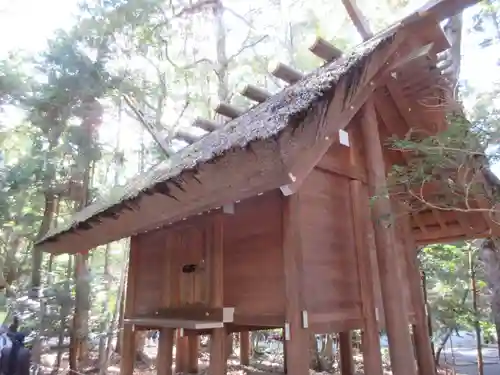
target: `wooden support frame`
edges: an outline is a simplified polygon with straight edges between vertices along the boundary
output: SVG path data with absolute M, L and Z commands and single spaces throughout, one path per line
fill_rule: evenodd
M 412 341 L 410 337 L 408 316 L 402 303 L 403 297 L 403 292 L 400 288 L 401 282 L 401 276 L 398 271 L 397 256 L 395 248 L 395 235 L 393 226 L 380 226 L 379 219 L 388 215 L 393 216 L 390 199 L 385 195 L 387 188 L 385 166 L 381 142 L 378 131 L 377 119 L 373 100 L 369 100 L 364 104 L 361 126 L 365 148 L 370 195 L 376 197 L 372 209 L 372 221 L 379 224 L 374 227 L 376 249 L 387 333 L 389 341 L 389 348 L 392 370 L 394 375 L 416 375 Z
M 310 44 L 308 48 L 314 55 L 326 61 L 330 62 L 336 60 L 342 56 L 343 52 L 332 44 L 327 41 L 319 36 L 316 36 Z
M 229 118 L 232 119 L 236 118 L 242 115 L 245 111 L 230 104 L 222 102 L 219 102 L 215 107 L 215 112 L 216 112 L 221 115 Z
M 403 250 L 407 266 L 409 284 L 412 308 L 415 315 L 414 336 L 415 353 L 419 372 L 419 375 L 436 374 L 436 370 L 432 348 L 429 333 L 428 321 L 426 311 L 426 305 L 421 284 L 421 277 L 418 262 L 415 242 L 414 242 L 408 215 L 401 206 L 397 211 L 401 214 L 400 219 L 405 241 Z
M 475 233 L 473 228 L 470 224 L 468 218 L 468 217 L 465 213 L 465 215 L 460 212 L 456 213 L 456 217 L 460 227 L 461 227 L 466 235 L 471 238 L 474 238 Z
M 350 331 L 339 332 L 340 361 L 341 375 L 354 375 L 354 366 L 352 342 L 352 332 Z
M 190 144 L 196 142 L 202 138 L 205 134 L 201 135 L 197 135 L 192 132 L 192 129 L 186 128 L 178 128 L 175 134 L 175 137 L 181 140 L 183 140 Z
M 224 214 L 219 212 L 213 216 L 213 239 L 208 261 L 208 265 L 210 274 L 210 303 L 212 308 L 222 307 L 223 301 L 223 250 Z M 226 350 L 226 329 L 224 327 L 213 329 L 211 334 L 210 343 L 210 360 L 208 372 L 209 375 L 224 375 L 226 372 L 227 359 L 225 354 Z
M 233 341 L 233 334 L 226 330 L 226 338 L 225 355 L 226 361 L 229 360 L 229 359 L 233 352 L 233 346 L 234 348 Z
M 174 319 L 152 318 L 128 318 L 124 320 L 124 324 L 127 325 L 141 326 L 149 328 L 179 328 L 193 330 L 204 330 L 209 329 L 220 328 L 224 327 L 224 322 L 216 321 L 201 321 L 181 319 Z
M 499 235 L 500 233 L 499 222 L 498 222 L 494 211 L 495 207 L 494 208 L 485 196 L 477 195 L 475 198 L 479 207 L 482 211 L 482 215 L 484 219 L 489 225 L 491 229 L 490 231 L 495 235 Z
M 147 314 L 135 317 L 139 319 L 176 320 L 184 320 L 204 322 L 213 322 L 230 323 L 234 321 L 234 313 L 235 309 L 231 307 L 210 308 L 203 305 L 195 306 L 181 307 L 173 307 L 160 309 L 151 314 Z M 181 328 L 192 329 L 189 327 L 178 327 Z
M 175 371 L 177 373 L 182 372 L 186 372 L 188 368 L 188 354 L 189 356 L 188 347 L 188 337 L 184 335 L 183 329 L 176 329 L 176 342 Z
M 174 334 L 175 330 L 171 328 L 161 328 L 160 333 L 158 347 L 158 352 L 156 360 L 157 370 L 157 375 L 172 375 L 173 373 L 172 369 L 173 363 L 173 354 Z
M 428 230 L 425 224 L 426 223 L 423 223 L 420 217 L 418 212 L 417 212 L 410 213 L 411 217 L 412 217 L 414 222 L 416 223 L 418 227 L 421 231 L 423 235 L 424 236 L 428 236 L 429 234 Z
M 239 93 L 249 99 L 253 101 L 255 101 L 259 103 L 263 103 L 264 102 L 272 96 L 272 94 L 266 90 L 250 84 L 245 84 L 244 86 L 239 89 Z
M 358 269 L 358 276 L 360 292 L 360 299 L 362 303 L 363 321 L 362 340 L 365 375 L 383 375 L 380 343 L 374 291 L 373 286 L 374 279 L 373 278 L 370 253 L 370 248 L 367 239 L 368 227 L 372 225 L 370 219 L 370 213 L 369 198 L 367 190 L 363 185 L 361 181 L 353 180 L 350 183 L 350 189 L 351 203 L 353 215 L 355 246 Z
M 121 354 L 122 359 L 120 363 L 120 374 L 127 375 L 133 375 L 136 355 L 136 332 L 133 325 L 128 324 L 124 324 L 122 328 L 121 349 L 120 356 Z M 125 299 L 124 316 L 125 318 L 133 314 L 135 305 L 137 277 L 135 268 L 130 266 L 134 264 L 137 260 L 137 254 L 140 245 L 136 237 L 132 237 L 130 241 L 129 260 Z
M 194 121 L 193 126 L 195 126 L 205 130 L 209 132 L 219 129 L 222 125 L 215 123 L 217 122 L 212 121 L 199 117 Z
M 196 334 L 189 334 L 188 337 L 188 349 L 187 368 L 187 372 L 193 374 L 198 374 L 198 359 L 200 339 L 200 336 Z
M 445 231 L 447 227 L 447 225 L 444 219 L 443 220 L 443 216 L 440 211 L 432 209 L 431 211 L 433 216 L 435 219 L 439 224 L 442 230 Z
M 300 221 L 300 206 L 299 195 L 296 194 L 291 196 L 283 198 L 283 253 L 285 284 L 285 332 L 284 336 L 285 366 L 288 375 L 303 375 L 309 373 L 309 358 L 308 354 L 309 346 L 309 329 L 303 328 L 302 321 L 302 311 L 305 310 L 303 291 L 303 282 L 302 245 Z
M 478 2 L 478 0 L 429 0 L 424 6 L 417 11 L 415 15 L 420 17 L 429 15 L 440 21 L 453 16 L 457 14 L 464 9 Z
M 361 36 L 365 40 L 369 39 L 373 36 L 373 32 L 371 30 L 368 22 L 362 13 L 357 5 L 356 0 L 341 0 L 350 18 Z
M 289 84 L 293 84 L 297 82 L 304 77 L 304 74 L 294 68 L 280 62 L 274 61 L 269 63 L 268 69 L 269 73 L 278 78 L 288 83 Z
M 396 70 L 401 68 L 405 65 L 417 62 L 422 59 L 429 59 L 431 54 L 434 47 L 434 43 L 430 43 L 418 48 L 418 47 L 404 58 L 400 60 L 395 64 L 393 65 L 393 69 Z
M 246 366 L 250 365 L 250 338 L 249 331 L 242 331 L 239 333 L 240 347 L 240 364 Z

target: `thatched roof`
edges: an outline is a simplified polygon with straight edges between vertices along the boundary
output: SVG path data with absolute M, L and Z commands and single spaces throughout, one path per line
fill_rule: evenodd
M 194 170 L 203 163 L 211 162 L 235 148 L 244 148 L 252 142 L 278 136 L 287 126 L 297 126 L 313 107 L 334 89 L 340 78 L 350 75 L 356 77 L 360 70 L 369 60 L 372 53 L 393 40 L 395 31 L 372 39 L 358 46 L 334 62 L 327 64 L 312 72 L 294 85 L 289 86 L 266 101 L 252 108 L 241 116 L 227 123 L 220 129 L 210 133 L 197 142 L 183 149 L 167 160 L 155 166 L 151 170 L 132 179 L 123 186 L 114 188 L 107 196 L 101 198 L 74 215 L 67 224 L 49 232 L 38 244 L 42 243 L 74 228 L 79 227 L 88 220 L 108 211 L 112 211 L 115 216 L 121 210 L 120 206 L 128 201 L 135 200 L 144 194 L 149 194 L 156 185 L 174 181 L 185 171 Z

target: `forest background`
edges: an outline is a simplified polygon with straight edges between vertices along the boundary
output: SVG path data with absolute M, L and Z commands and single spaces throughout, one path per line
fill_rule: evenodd
M 343 50 L 362 42 L 340 1 L 310 0 L 169 0 L 44 0 L 3 0 L 0 5 L 0 184 L 0 282 L 5 288 L 0 296 L 0 309 L 5 316 L 12 312 L 22 313 L 26 328 L 36 328 L 38 359 L 46 338 L 58 339 L 57 369 L 67 348 L 62 343 L 70 336 L 75 304 L 86 323 L 79 333 L 98 343 L 99 367 L 105 368 L 110 355 L 109 344 L 118 331 L 128 245 L 125 239 L 91 252 L 87 272 L 75 272 L 75 260 L 70 256 L 44 257 L 32 252 L 32 243 L 50 228 L 61 224 L 76 210 L 138 173 L 146 170 L 187 144 L 172 139 L 180 128 L 190 125 L 196 117 L 214 118 L 212 108 L 217 101 L 230 101 L 246 108 L 250 104 L 235 94 L 241 82 L 252 83 L 275 93 L 284 85 L 267 73 L 270 60 L 278 60 L 305 72 L 323 63 L 306 49 L 317 34 Z M 496 275 L 483 265 L 480 242 L 431 246 L 423 249 L 420 256 L 425 274 L 435 342 L 438 348 L 453 330 L 472 331 L 478 317 L 483 337 L 491 341 L 497 336 L 496 321 L 500 327 L 500 312 L 492 311 L 492 281 Z M 493 171 L 499 175 L 497 135 L 500 129 L 500 0 L 489 0 L 472 7 L 456 20 L 461 30 L 461 47 L 459 95 L 473 124 L 480 124 L 490 132 L 488 149 Z M 372 30 L 378 31 L 425 3 L 421 0 L 358 0 L 358 5 L 368 17 Z M 469 254 L 473 254 L 478 280 L 479 309 L 473 311 L 470 283 Z M 163 151 L 151 134 L 159 134 L 168 142 L 168 153 Z M 43 298 L 32 299 L 34 290 Z

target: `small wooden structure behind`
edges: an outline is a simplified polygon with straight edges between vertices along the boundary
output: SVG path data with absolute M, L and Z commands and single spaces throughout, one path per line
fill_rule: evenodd
M 108 200 L 97 202 L 75 215 L 71 225 L 49 234 L 36 247 L 56 253 L 82 251 L 131 235 L 130 263 L 126 297 L 121 374 L 133 374 L 134 336 L 138 329 L 161 329 L 158 359 L 158 374 L 172 374 L 174 329 L 179 333 L 176 358 L 178 371 L 195 371 L 197 367 L 197 335 L 210 333 L 210 375 L 223 375 L 227 361 L 226 338 L 230 332 L 242 332 L 242 362 L 248 362 L 248 330 L 277 327 L 284 328 L 287 373 L 294 375 L 308 374 L 310 333 L 340 332 L 343 375 L 353 374 L 350 340 L 351 330 L 362 329 L 365 374 L 382 375 L 378 329 L 384 326 L 388 334 L 392 367 L 394 375 L 435 374 L 415 246 L 435 242 L 481 237 L 499 229 L 481 209 L 488 206 L 488 194 L 469 196 L 468 206 L 479 210 L 441 212 L 423 204 L 450 193 L 437 180 L 415 190 L 404 185 L 395 197 L 387 195 L 386 174 L 394 164 L 406 165 L 413 156 L 384 147 L 389 136 L 406 134 L 411 128 L 433 135 L 447 127 L 446 116 L 454 102 L 447 95 L 448 83 L 436 65 L 439 53 L 449 47 L 437 22 L 458 12 L 467 1 L 438 0 L 342 56 L 324 41 L 318 40 L 312 51 L 333 60 L 306 77 L 282 64 L 274 73 L 291 82 L 289 87 L 273 96 L 250 85 L 244 92 L 259 103 L 245 113 L 225 103 L 217 109 L 234 119 L 203 137 L 145 175 L 137 177 Z

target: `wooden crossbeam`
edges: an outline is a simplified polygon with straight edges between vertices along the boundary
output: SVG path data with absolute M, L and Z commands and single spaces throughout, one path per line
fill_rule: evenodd
M 181 140 L 183 140 L 190 144 L 195 142 L 202 138 L 205 134 L 201 135 L 194 134 L 189 128 L 181 128 L 177 130 L 175 134 L 175 138 L 177 138 Z
M 427 59 L 431 52 L 434 44 L 430 43 L 420 48 L 414 50 L 411 54 L 407 55 L 404 59 L 400 59 L 392 68 L 395 69 L 399 69 L 408 64 L 415 62 L 417 62 L 422 59 Z
M 439 59 L 436 66 L 437 66 L 438 69 L 445 74 L 452 68 L 453 64 L 453 60 L 449 57 L 448 56 L 445 58 Z
M 181 320 L 202 321 L 206 321 L 230 323 L 234 321 L 234 313 L 235 309 L 231 307 L 210 307 L 202 305 L 193 305 L 185 307 L 177 307 L 165 308 L 146 314 L 136 317 L 139 318 L 151 318 L 166 319 Z
M 461 240 L 465 239 L 470 238 L 466 233 L 465 235 L 463 228 L 458 224 L 451 224 L 453 225 L 448 225 L 446 231 L 444 231 L 440 228 L 427 228 L 427 234 L 421 233 L 423 232 L 415 233 L 416 241 L 418 245 L 427 245 L 431 243 L 447 243 Z M 489 235 L 488 231 L 479 231 L 474 234 L 474 238 L 483 238 Z
M 297 70 L 280 62 L 270 62 L 268 69 L 269 73 L 278 78 L 290 84 L 293 84 L 303 78 L 304 74 Z
M 421 77 L 423 76 L 418 74 L 408 75 L 400 80 L 400 86 L 404 92 L 413 93 L 418 93 L 418 92 L 431 90 L 435 88 L 435 85 L 440 85 L 440 79 L 444 78 L 442 73 L 437 69 L 431 69 L 425 73 L 425 77 Z
M 197 118 L 190 127 L 183 127 L 176 130 L 173 138 L 177 140 L 183 141 L 189 144 L 195 143 L 201 139 L 206 135 L 211 132 L 221 127 L 220 125 L 212 121 L 205 119 L 201 118 Z M 199 134 L 194 131 L 196 128 L 205 130 L 205 133 Z M 168 148 L 170 154 L 176 153 L 170 145 Z M 162 139 L 169 139 L 164 133 L 166 132 L 161 132 L 162 136 Z
M 205 130 L 208 132 L 210 132 L 220 128 L 220 125 L 213 121 L 205 119 L 199 117 L 194 121 L 193 126 L 195 126 Z
M 464 9 L 479 2 L 479 0 L 429 0 L 426 4 L 419 9 L 415 14 L 415 16 L 423 17 L 424 16 L 431 16 L 435 18 L 439 21 L 449 18 L 459 13 Z
M 175 320 L 171 319 L 153 318 L 131 318 L 123 320 L 125 324 L 129 325 L 140 326 L 150 329 L 151 328 L 179 328 L 197 330 L 207 329 L 222 328 L 224 327 L 224 323 L 215 321 L 214 322 L 206 321 L 180 320 L 182 319 Z
M 488 225 L 491 231 L 494 235 L 498 236 L 500 232 L 500 226 L 497 220 L 495 209 L 485 196 L 477 195 L 475 199 L 480 210 L 482 210 L 482 215 L 484 219 Z
M 445 219 L 444 220 L 443 216 L 440 211 L 432 209 L 431 212 L 435 220 L 436 221 L 437 221 L 440 226 L 442 230 L 446 230 L 447 226 Z
M 399 111 L 395 108 L 394 99 L 390 96 L 386 96 L 384 91 L 382 89 L 378 89 L 374 97 L 374 101 L 377 112 L 379 113 L 382 119 L 383 123 L 387 129 L 390 135 L 396 136 L 403 140 L 409 130 L 409 126 L 402 117 Z
M 427 208 L 417 213 L 414 213 L 418 215 L 420 225 L 424 226 L 431 227 L 436 225 L 437 222 L 442 228 L 446 228 L 450 224 L 454 224 L 457 222 L 455 212 L 447 211 L 443 211 Z M 410 211 L 413 208 L 408 207 Z
M 464 232 L 468 237 L 473 238 L 475 233 L 474 229 L 470 224 L 468 218 L 469 215 L 465 213 L 459 212 L 456 213 L 457 220 L 460 226 L 464 231 Z
M 327 41 L 321 37 L 317 36 L 309 46 L 308 48 L 313 54 L 322 59 L 326 61 L 333 61 L 337 59 L 342 56 L 343 52 Z
M 242 110 L 227 103 L 221 102 L 216 105 L 215 110 L 217 113 L 224 116 L 232 119 L 236 118 L 240 116 L 244 113 L 244 110 Z
M 240 94 L 246 97 L 251 100 L 261 103 L 266 101 L 268 98 L 272 96 L 273 95 L 266 90 L 250 84 L 246 84 L 240 89 L 239 90 Z
M 415 213 L 411 213 L 411 216 L 416 225 L 421 231 L 424 235 L 426 235 L 428 231 L 427 230 L 425 223 L 423 223 L 418 213 L 414 212 Z
M 341 0 L 348 14 L 357 30 L 364 40 L 367 40 L 373 37 L 373 33 L 370 28 L 368 22 L 360 10 L 356 3 L 356 0 Z

